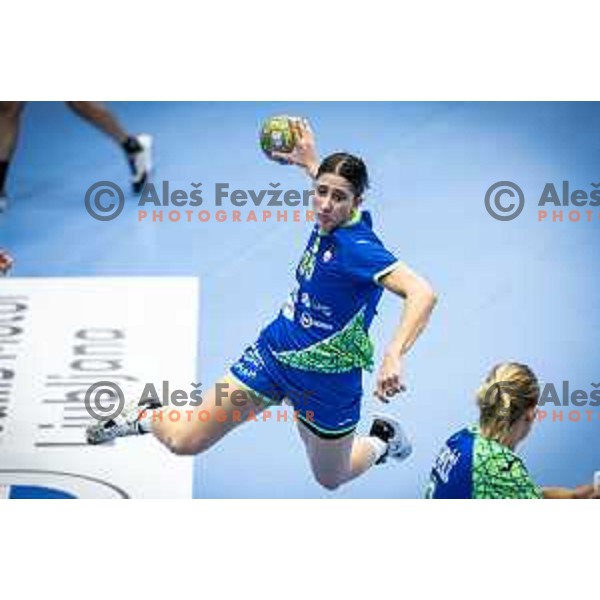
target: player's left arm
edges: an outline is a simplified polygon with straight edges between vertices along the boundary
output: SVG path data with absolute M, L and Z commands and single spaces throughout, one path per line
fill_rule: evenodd
M 383 401 L 387 401 L 393 396 L 406 389 L 403 374 L 403 359 L 426 326 L 437 301 L 436 293 L 430 283 L 403 263 L 399 262 L 393 270 L 380 278 L 379 282 L 383 287 L 401 297 L 405 300 L 403 313 L 400 323 L 396 328 L 393 336 L 385 351 L 383 360 L 378 373 L 375 395 Z

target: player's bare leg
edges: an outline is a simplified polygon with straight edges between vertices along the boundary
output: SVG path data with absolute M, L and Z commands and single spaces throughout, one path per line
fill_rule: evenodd
M 267 407 L 266 403 L 228 376 L 225 376 L 203 396 L 203 403 L 199 407 L 175 409 L 170 407 L 164 413 L 174 411 L 179 412 L 180 417 L 173 421 L 172 415 L 165 415 L 161 420 L 153 419 L 152 433 L 175 454 L 197 454 L 210 448 L 228 433 L 243 423 L 247 422 L 252 413 L 256 415 L 260 413 Z
M 9 167 L 16 147 L 23 108 L 26 103 L 18 101 L 4 101 L 0 103 L 0 213 L 7 209 L 7 194 L 6 185 Z
M 259 414 L 268 406 L 261 397 L 249 391 L 229 376 L 225 376 L 206 393 L 202 395 L 202 403 L 198 406 L 174 407 L 176 406 L 136 408 L 129 417 L 117 419 L 111 422 L 93 424 L 87 431 L 88 442 L 92 444 L 106 443 L 116 438 L 147 433 L 151 432 L 175 454 L 184 455 L 201 453 L 212 446 L 228 433 L 243 423 L 248 422 L 250 416 Z
M 399 421 L 389 415 L 375 415 L 369 436 L 358 436 L 354 433 L 335 439 L 324 439 L 313 432 L 301 422 L 298 423 L 299 432 L 304 444 L 315 479 L 326 489 L 333 490 L 345 483 L 359 476 L 376 464 L 384 463 L 389 457 L 398 461 L 404 461 L 412 452 L 412 446 Z
M 152 168 L 151 152 L 152 142 L 151 137 L 146 134 L 134 135 L 127 133 L 115 116 L 101 102 L 79 101 L 70 101 L 66 104 L 80 117 L 97 128 L 112 139 L 122 147 L 126 154 L 132 174 L 132 185 L 135 193 L 139 193 L 148 179 Z

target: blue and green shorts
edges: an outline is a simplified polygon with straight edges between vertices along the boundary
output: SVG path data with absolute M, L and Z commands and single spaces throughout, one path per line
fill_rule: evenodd
M 267 340 L 261 335 L 257 341 L 246 349 L 240 358 L 233 365 L 230 370 L 234 379 L 251 392 L 260 396 L 269 404 L 281 404 L 284 399 L 288 399 L 297 413 L 298 418 L 311 432 L 324 439 L 337 439 L 352 433 L 356 428 L 359 420 L 362 395 L 362 373 L 359 368 L 341 373 L 324 373 L 300 369 L 281 363 L 269 347 Z

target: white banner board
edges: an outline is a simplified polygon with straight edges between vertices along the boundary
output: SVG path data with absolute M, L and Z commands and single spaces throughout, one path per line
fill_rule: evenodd
M 173 456 L 150 435 L 124 439 L 106 445 L 88 446 L 85 441 L 85 428 L 94 421 L 85 406 L 85 392 L 97 381 L 110 381 L 120 386 L 129 403 L 136 402 L 145 384 L 167 381 L 171 387 L 188 388 L 197 375 L 198 281 L 194 278 L 148 277 L 94 278 L 16 278 L 0 280 L 0 497 L 169 498 L 190 498 L 192 494 L 192 458 Z

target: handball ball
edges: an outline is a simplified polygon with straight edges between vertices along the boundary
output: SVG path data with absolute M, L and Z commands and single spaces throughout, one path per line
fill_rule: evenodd
M 269 118 L 263 125 L 260 135 L 260 143 L 262 149 L 268 157 L 279 162 L 279 159 L 275 159 L 272 155 L 273 151 L 285 153 L 289 153 L 293 151 L 297 141 L 297 136 L 295 124 L 299 119 L 297 118 L 283 115 L 285 116 L 277 116 Z

